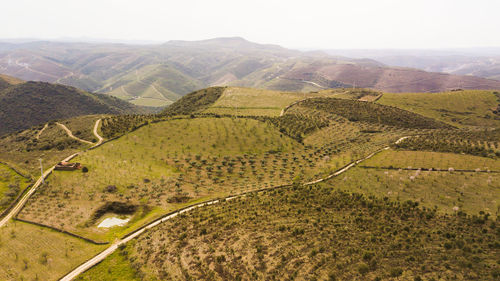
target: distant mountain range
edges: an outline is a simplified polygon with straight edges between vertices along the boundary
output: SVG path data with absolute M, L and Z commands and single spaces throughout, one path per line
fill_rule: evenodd
M 90 114 L 112 114 L 145 113 L 144 109 L 121 100 L 110 96 L 90 93 L 68 86 L 57 84 L 52 84 L 45 82 L 26 82 L 0 74 L 0 135 L 31 127 L 37 125 L 56 119 L 61 119 Z
M 373 59 L 334 56 L 323 51 L 307 52 L 287 49 L 276 45 L 257 44 L 238 37 L 234 38 L 221 38 L 199 41 L 170 41 L 164 44 L 150 45 L 136 45 L 93 43 L 32 42 L 16 43 L 0 43 L 0 72 L 27 80 L 37 80 L 74 86 L 88 91 L 109 94 L 131 102 L 137 105 L 156 106 L 166 106 L 186 94 L 205 87 L 227 85 L 293 91 L 316 91 L 324 88 L 347 87 L 366 87 L 388 92 L 435 92 L 459 88 L 466 89 L 500 89 L 500 81 L 469 76 L 463 76 L 421 71 L 417 65 L 402 65 L 416 68 L 388 67 L 389 58 L 380 62 Z M 443 72 L 445 70 L 431 67 L 427 70 Z M 480 75 L 494 79 L 496 75 Z M 458 74 L 471 74 L 467 71 Z
M 346 56 L 356 58 L 368 58 L 376 60 L 389 66 L 394 66 L 414 68 L 432 72 L 440 72 L 459 75 L 466 75 L 498 80 L 500 81 L 500 47 L 498 48 L 476 48 L 440 50 L 328 50 L 326 52 L 332 55 Z

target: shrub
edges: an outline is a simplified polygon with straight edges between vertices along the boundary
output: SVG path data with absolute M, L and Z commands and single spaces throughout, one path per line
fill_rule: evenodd
M 390 275 L 392 277 L 397 277 L 402 275 L 403 271 L 401 268 L 393 268 L 392 270 L 391 268 Z
M 364 275 L 369 272 L 369 266 L 367 264 L 363 263 L 358 266 L 358 272 L 362 275 Z

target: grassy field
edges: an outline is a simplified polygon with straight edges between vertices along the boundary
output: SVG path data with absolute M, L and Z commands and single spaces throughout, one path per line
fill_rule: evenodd
M 24 219 L 31 220 L 99 239 L 111 239 L 115 235 L 119 235 L 131 225 L 137 228 L 139 224 L 160 214 L 200 200 L 256 189 L 290 183 L 294 180 L 307 180 L 316 178 L 334 168 L 332 162 L 327 159 L 321 150 L 306 149 L 303 145 L 281 133 L 271 124 L 251 119 L 219 118 L 196 118 L 166 121 L 145 126 L 117 140 L 85 153 L 73 160 L 81 163 L 89 169 L 89 173 L 56 171 L 47 180 L 47 185 L 34 195 L 20 215 Z M 96 228 L 96 224 L 103 218 L 95 213 L 106 207 L 106 202 L 122 202 L 134 209 L 128 214 L 133 216 L 132 222 L 123 229 L 109 232 Z
M 466 91 L 459 91 L 439 93 L 399 93 L 393 94 L 385 93 L 378 101 L 378 103 L 397 107 L 424 115 L 460 127 L 468 126 L 489 127 L 500 127 L 500 119 L 492 112 L 500 104 L 492 91 L 474 91 L 468 90 Z
M 105 281 L 137 281 L 142 280 L 137 271 L 133 269 L 130 265 L 128 258 L 124 253 L 125 250 L 120 249 L 108 257 L 102 262 L 97 265 L 76 278 L 75 280 L 82 281 L 107 280 Z
M 431 168 L 436 169 L 447 169 L 474 170 L 479 169 L 484 171 L 487 170 L 500 171 L 500 160 L 483 157 L 450 153 L 429 152 L 417 151 L 402 151 L 388 150 L 377 155 L 363 163 L 362 165 L 378 167 L 387 167 L 391 166 L 395 168 L 418 168 L 427 169 Z
M 312 97 L 317 97 L 332 96 L 338 93 L 337 91 L 331 91 L 323 93 L 307 93 L 285 92 L 273 91 L 260 89 L 240 88 L 232 87 L 226 89 L 222 95 L 217 101 L 204 111 L 206 113 L 241 115 L 274 116 L 279 116 L 282 109 L 296 101 Z
M 328 184 L 340 189 L 363 193 L 367 195 L 390 198 L 392 200 L 413 200 L 429 208 L 437 207 L 438 212 L 452 213 L 458 210 L 476 214 L 481 211 L 485 211 L 495 215 L 500 214 L 500 201 L 500 191 L 497 184 L 500 180 L 500 174 L 449 172 L 414 171 L 398 170 L 375 169 L 355 168 L 338 178 L 332 180 Z
M 97 246 L 67 235 L 30 224 L 17 221 L 9 223 L 7 226 L 0 228 L 0 272 L 0 280 L 56 280 L 69 271 L 81 263 L 103 250 L 105 246 Z
M 460 172 L 454 171 L 459 169 L 472 170 L 478 169 L 485 170 L 494 170 L 499 168 L 500 160 L 481 157 L 448 153 L 404 151 L 396 151 L 388 150 L 380 153 L 339 177 L 333 179 L 324 184 L 343 190 L 362 193 L 370 196 L 385 197 L 398 201 L 413 200 L 429 208 L 437 207 L 438 212 L 452 213 L 458 210 L 474 214 L 484 211 L 494 215 L 500 215 L 500 191 L 498 183 L 500 179 L 499 173 Z M 448 170 L 443 172 L 429 171 L 430 167 Z M 422 170 L 403 170 L 406 168 L 422 168 Z
M 14 199 L 28 186 L 31 180 L 24 177 L 20 175 L 13 170 L 8 166 L 0 163 L 0 213 L 11 204 Z
M 111 265 L 118 263 L 118 268 L 124 267 L 127 262 L 138 271 L 132 275 L 143 280 L 384 280 L 495 280 L 500 273 L 498 266 L 498 249 L 493 245 L 498 244 L 497 225 L 485 216 L 466 217 L 441 215 L 430 209 L 421 209 L 412 202 L 400 203 L 337 191 L 329 187 L 310 186 L 272 191 L 194 210 L 190 213 L 176 217 L 139 237 L 136 243 L 130 244 L 109 260 L 83 275 L 83 281 L 98 276 L 105 276 Z

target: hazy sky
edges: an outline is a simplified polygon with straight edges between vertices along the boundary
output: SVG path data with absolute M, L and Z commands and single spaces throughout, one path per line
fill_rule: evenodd
M 500 46 L 500 0 L 325 0 L 285 1 L 269 0 L 161 0 L 4 0 L 0 10 L 0 38 L 38 38 L 51 39 L 65 37 L 87 37 L 91 38 L 164 41 L 173 40 L 197 40 L 217 37 L 240 36 L 259 43 L 272 43 L 294 48 L 437 48 L 462 47 Z

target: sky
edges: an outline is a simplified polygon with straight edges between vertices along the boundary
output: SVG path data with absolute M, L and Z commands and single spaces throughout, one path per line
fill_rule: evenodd
M 500 9 L 500 0 L 325 0 L 285 1 L 269 0 L 133 0 L 9 0 L 5 0 L 0 11 L 0 38 L 35 38 L 46 39 L 79 38 L 134 40 L 164 42 L 170 40 L 199 40 L 220 37 L 238 36 L 257 43 L 278 44 L 288 48 L 331 49 L 366 49 L 389 48 L 393 49 L 489 47 L 500 46 L 500 21 L 497 16 Z

